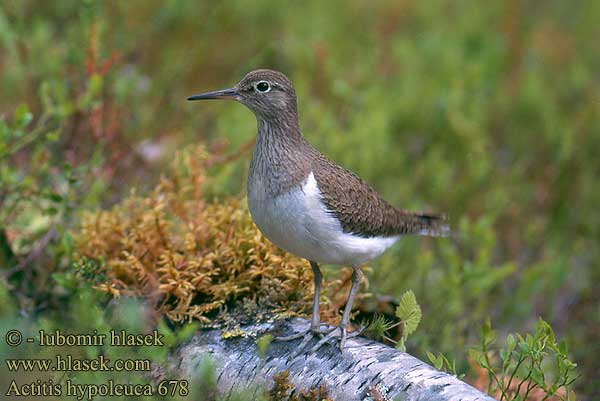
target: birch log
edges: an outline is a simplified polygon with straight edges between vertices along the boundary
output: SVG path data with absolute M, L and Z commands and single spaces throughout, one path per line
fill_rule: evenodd
M 431 400 L 494 401 L 490 397 L 451 375 L 437 370 L 418 359 L 388 346 L 368 339 L 357 337 L 348 340 L 343 354 L 337 347 L 326 345 L 314 354 L 302 353 L 292 359 L 291 356 L 301 340 L 286 342 L 271 342 L 263 358 L 258 355 L 256 339 L 264 334 L 281 335 L 300 331 L 308 327 L 308 322 L 302 318 L 241 327 L 246 334 L 242 337 L 223 339 L 220 330 L 202 331 L 196 334 L 191 341 L 181 346 L 174 357 L 180 371 L 189 377 L 197 371 L 197 367 L 208 355 L 215 363 L 218 390 L 227 400 L 234 392 L 249 388 L 268 388 L 272 386 L 274 374 L 288 370 L 290 382 L 298 389 L 318 388 L 322 384 L 326 386 L 329 397 L 336 401 L 360 401 L 376 399 L 371 392 L 373 387 L 377 387 L 386 400 Z

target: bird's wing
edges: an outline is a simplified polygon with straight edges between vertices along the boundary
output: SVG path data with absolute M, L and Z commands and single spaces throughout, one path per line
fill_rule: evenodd
M 355 174 L 332 162 L 320 154 L 313 160 L 313 171 L 324 203 L 328 209 L 341 223 L 344 232 L 351 233 L 365 237 L 387 237 L 405 234 L 414 234 L 434 236 L 443 236 L 448 234 L 449 230 L 445 217 L 437 215 L 411 212 L 396 208 L 387 202 L 369 185 Z

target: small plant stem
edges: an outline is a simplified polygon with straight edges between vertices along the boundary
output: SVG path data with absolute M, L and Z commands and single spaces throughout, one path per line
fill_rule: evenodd
M 519 356 L 519 361 L 518 361 L 516 366 L 511 375 L 509 381 L 506 387 L 510 389 L 513 379 L 517 372 L 520 366 L 523 362 L 526 359 L 521 356 Z
M 14 154 L 32 142 L 40 135 L 45 131 L 47 131 L 47 124 L 49 117 L 46 113 L 39 118 L 35 128 L 30 131 L 20 138 L 20 140 L 13 144 L 13 146 L 9 148 L 7 152 L 0 156 L 0 160 L 1 160 Z
M 482 339 L 482 349 L 486 363 L 488 371 L 488 394 L 491 394 L 492 377 L 494 378 L 498 386 L 498 388 L 502 393 L 500 400 L 501 401 L 508 398 L 503 387 L 493 369 L 488 354 L 486 343 L 484 339 Z
M 524 398 L 524 400 L 527 400 L 530 392 L 533 388 L 535 388 L 536 385 L 537 384 L 532 381 L 530 381 L 527 386 L 526 392 Z M 548 394 L 547 392 L 546 395 Z
M 519 384 L 517 388 L 516 395 L 517 396 L 519 395 L 522 384 L 528 380 L 532 373 L 534 364 L 533 359 L 532 360 L 532 361 L 530 369 L 527 375 Z

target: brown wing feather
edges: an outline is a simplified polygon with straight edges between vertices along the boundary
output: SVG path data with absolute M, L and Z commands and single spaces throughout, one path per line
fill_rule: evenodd
M 405 234 L 415 234 L 435 236 L 447 235 L 449 230 L 445 216 L 411 212 L 396 208 L 388 203 L 370 186 L 355 174 L 337 165 L 320 154 L 314 161 L 313 172 L 322 195 L 323 201 L 332 214 L 340 220 L 344 231 L 365 237 L 384 237 Z

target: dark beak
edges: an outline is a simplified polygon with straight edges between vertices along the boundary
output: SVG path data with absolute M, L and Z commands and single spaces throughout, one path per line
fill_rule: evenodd
M 240 97 L 237 89 L 233 88 L 229 88 L 227 89 L 219 90 L 200 94 L 194 95 L 187 98 L 188 101 L 198 100 L 221 99 L 231 99 L 236 100 Z

